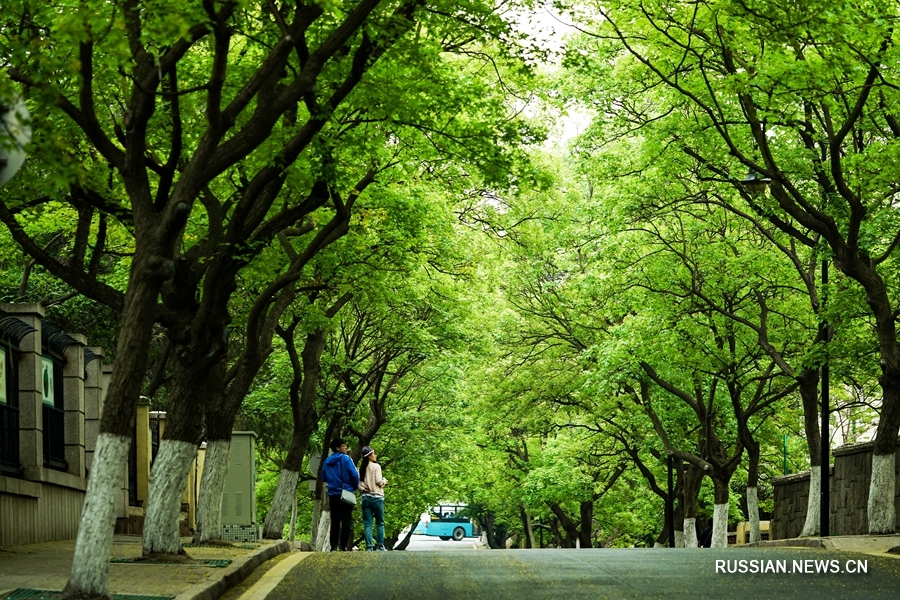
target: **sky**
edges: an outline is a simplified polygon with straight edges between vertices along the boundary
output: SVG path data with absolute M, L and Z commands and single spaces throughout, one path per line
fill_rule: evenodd
M 567 36 L 577 31 L 569 19 L 545 7 L 541 7 L 532 12 L 520 15 L 515 19 L 522 31 L 527 32 L 538 40 L 541 46 L 551 51 L 554 58 L 549 62 L 545 64 L 545 69 L 551 72 L 558 69 Z M 572 107 L 567 114 L 560 115 L 554 128 L 545 145 L 546 149 L 563 148 L 588 127 L 592 117 L 589 111 Z

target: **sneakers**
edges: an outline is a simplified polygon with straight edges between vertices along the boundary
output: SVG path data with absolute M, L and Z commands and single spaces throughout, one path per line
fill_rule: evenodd
M 375 547 L 375 551 L 386 551 L 385 547 L 380 545 Z

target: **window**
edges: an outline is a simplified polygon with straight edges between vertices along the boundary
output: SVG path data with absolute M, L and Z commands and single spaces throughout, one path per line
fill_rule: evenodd
M 41 375 L 41 382 L 43 406 L 43 434 L 44 466 L 51 468 L 66 471 L 68 466 L 65 456 L 63 394 L 63 361 L 59 356 L 43 354 L 42 358 Z
M 18 474 L 20 470 L 19 449 L 19 419 L 18 396 L 18 353 L 16 348 L 12 343 L 0 337 L 0 472 Z

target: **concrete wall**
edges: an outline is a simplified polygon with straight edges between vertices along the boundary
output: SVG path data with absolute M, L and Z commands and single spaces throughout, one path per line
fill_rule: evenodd
M 84 498 L 84 490 L 77 487 L 68 487 L 64 484 L 77 485 L 76 478 L 63 473 L 51 472 L 48 477 L 59 477 L 68 481 L 60 481 L 65 485 L 56 485 L 49 483 L 39 483 L 0 476 L 0 546 L 29 544 L 49 541 L 75 538 L 79 524 Z
M 830 487 L 830 534 L 835 535 L 859 535 L 868 533 L 867 524 L 867 504 L 871 472 L 872 442 L 850 445 L 833 450 L 834 463 L 831 468 Z M 802 530 L 806 515 L 809 481 L 809 471 L 773 479 L 774 493 L 774 511 L 771 525 L 772 539 L 783 539 L 797 537 Z M 895 507 L 897 511 L 897 527 L 900 531 L 900 486 L 895 489 Z M 900 449 L 894 461 L 898 479 L 900 479 Z

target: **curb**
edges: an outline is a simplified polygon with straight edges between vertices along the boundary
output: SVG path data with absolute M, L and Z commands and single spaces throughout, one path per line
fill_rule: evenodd
M 198 583 L 175 596 L 175 600 L 216 600 L 231 588 L 245 579 L 257 567 L 264 562 L 278 555 L 291 550 L 290 544 L 286 539 L 274 544 L 268 545 L 258 549 L 246 557 L 238 559 L 228 567 L 213 580 Z
M 747 547 L 763 548 L 772 547 L 794 547 L 819 548 L 833 550 L 833 544 L 828 543 L 824 540 L 819 538 L 810 538 L 808 539 L 795 539 L 775 540 L 755 542 L 743 545 Z
M 265 600 L 270 592 L 281 583 L 286 575 L 301 561 L 312 555 L 312 552 L 295 552 L 292 556 L 285 559 L 263 574 L 260 580 L 258 581 L 239 598 L 239 600 Z

